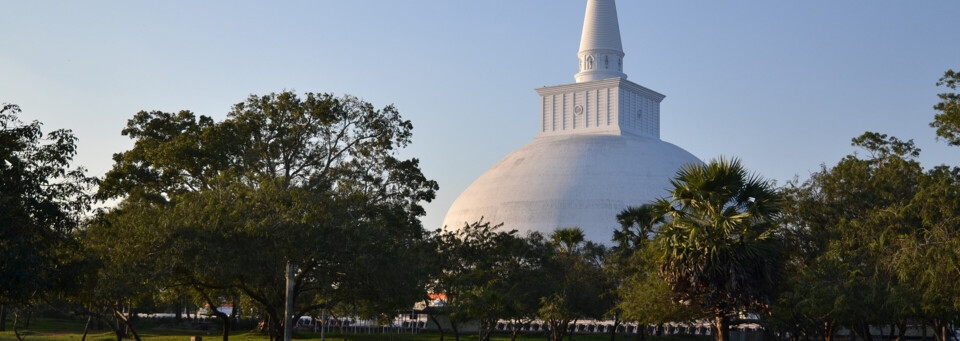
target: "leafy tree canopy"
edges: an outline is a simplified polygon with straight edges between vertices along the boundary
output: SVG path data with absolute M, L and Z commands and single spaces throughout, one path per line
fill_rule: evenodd
M 70 130 L 60 129 L 44 134 L 38 121 L 24 123 L 19 120 L 20 108 L 12 104 L 3 104 L 0 108 L 0 275 L 0 303 L 24 303 L 45 290 L 51 289 L 67 277 L 63 276 L 67 266 L 61 252 L 71 242 L 70 236 L 79 226 L 84 214 L 89 208 L 90 202 L 87 192 L 96 180 L 86 176 L 84 168 L 71 166 L 76 150 L 77 140 Z
M 162 276 L 168 284 L 194 288 L 200 296 L 228 289 L 240 291 L 261 305 L 271 334 L 277 338 L 282 317 L 284 290 L 283 268 L 287 260 L 297 264 L 295 292 L 298 316 L 320 308 L 345 307 L 367 316 L 403 309 L 422 295 L 424 277 L 417 265 L 410 257 L 425 253 L 424 231 L 417 218 L 425 213 L 420 203 L 432 200 L 438 185 L 421 173 L 417 159 L 402 160 L 396 157 L 397 150 L 409 144 L 413 126 L 391 105 L 379 109 L 355 97 L 308 93 L 301 97 L 291 91 L 251 97 L 235 105 L 222 122 L 184 110 L 176 114 L 145 110 L 136 114 L 121 133 L 135 140 L 134 148 L 114 155 L 115 164 L 104 179 L 97 196 L 100 200 L 120 199 L 122 203 L 91 228 L 105 241 L 113 240 L 136 252 L 114 259 L 132 267 L 143 259 L 160 260 L 153 276 Z M 140 222 L 143 226 L 131 226 L 128 222 Z
M 938 112 L 935 116 L 934 120 L 930 125 L 935 128 L 937 136 L 945 140 L 951 145 L 955 146 L 960 145 L 960 93 L 954 92 L 946 92 L 938 94 L 940 101 L 932 107 Z M 935 84 L 955 91 L 960 83 L 960 74 L 952 69 L 945 72 L 944 76 Z

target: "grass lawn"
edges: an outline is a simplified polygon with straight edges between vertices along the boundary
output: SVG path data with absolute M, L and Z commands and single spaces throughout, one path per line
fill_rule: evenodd
M 81 337 L 84 323 L 82 321 L 70 320 L 36 318 L 32 321 L 30 330 L 20 330 L 21 335 L 28 341 L 79 341 Z M 222 340 L 218 329 L 199 331 L 188 331 L 160 328 L 141 327 L 137 330 L 143 340 L 160 341 L 184 341 L 189 340 L 191 336 L 202 336 L 204 341 Z M 439 334 L 347 334 L 347 341 L 439 341 Z M 267 336 L 247 331 L 231 332 L 230 340 L 243 341 L 268 341 Z M 86 341 L 113 341 L 115 337 L 112 331 L 92 330 L 88 335 Z M 666 341 L 705 341 L 710 339 L 706 337 L 680 336 L 678 337 L 652 337 L 647 340 Z M 592 335 L 574 335 L 572 341 L 610 341 L 609 334 L 594 334 Z M 7 326 L 8 331 L 0 332 L 0 341 L 16 341 L 12 328 L 12 321 L 8 321 Z M 320 333 L 302 332 L 297 332 L 294 339 L 300 340 L 320 340 Z M 528 336 L 518 338 L 518 341 L 546 341 L 545 336 Z M 326 339 L 330 341 L 344 341 L 343 337 L 337 333 L 328 333 Z M 635 335 L 618 335 L 617 341 L 636 341 Z M 495 341 L 509 341 L 509 335 L 495 335 L 491 339 Z M 477 341 L 476 335 L 461 336 L 461 341 Z M 454 341 L 453 337 L 448 333 L 444 341 Z M 126 338 L 123 340 L 133 340 L 133 338 Z

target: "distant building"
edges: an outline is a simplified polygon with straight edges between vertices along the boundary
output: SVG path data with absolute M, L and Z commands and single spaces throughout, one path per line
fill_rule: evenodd
M 683 165 L 702 161 L 683 149 L 660 139 L 660 103 L 666 96 L 628 80 L 624 71 L 624 59 L 615 0 L 588 0 L 578 55 L 579 71 L 575 76 L 575 83 L 535 89 L 540 94 L 539 132 L 532 142 L 509 154 L 482 175 L 457 198 L 448 211 L 443 224 L 452 229 L 481 219 L 495 223 L 503 222 L 508 229 L 549 233 L 560 227 L 581 227 L 589 240 L 610 244 L 613 230 L 619 226 L 615 216 L 629 206 L 636 206 L 666 195 L 670 180 Z

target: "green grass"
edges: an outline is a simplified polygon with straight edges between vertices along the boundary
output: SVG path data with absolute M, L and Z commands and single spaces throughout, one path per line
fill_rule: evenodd
M 80 341 L 84 325 L 83 321 L 58 319 L 35 318 L 31 324 L 31 329 L 19 331 L 26 341 Z M 202 336 L 205 341 L 221 340 L 220 332 L 217 327 L 202 331 L 187 331 L 179 329 L 170 329 L 159 326 L 153 327 L 145 326 L 137 329 L 143 340 L 160 341 L 182 341 L 189 340 L 191 336 Z M 439 334 L 347 334 L 347 341 L 439 341 Z M 267 336 L 247 331 L 231 332 L 230 340 L 243 341 L 269 341 Z M 109 330 L 91 330 L 86 340 L 91 341 L 115 341 L 115 335 Z M 664 341 L 704 341 L 710 339 L 705 337 L 683 336 L 677 337 L 652 337 L 647 340 Z M 610 341 L 609 334 L 593 334 L 591 335 L 574 335 L 572 341 Z M 8 331 L 0 332 L 0 341 L 15 341 L 16 339 L 12 330 L 12 321 L 8 321 L 7 326 Z M 300 340 L 320 340 L 320 333 L 298 332 L 293 339 Z M 518 341 L 546 341 L 544 336 L 535 335 L 518 337 Z M 326 339 L 330 341 L 345 341 L 339 333 L 328 333 Z M 618 335 L 617 341 L 632 341 L 636 339 L 634 335 Z M 498 335 L 494 334 L 491 341 L 509 341 L 509 335 Z M 460 336 L 460 341 L 477 341 L 477 337 L 474 335 Z M 454 341 L 453 337 L 448 332 L 444 341 Z M 131 337 L 123 340 L 133 340 Z

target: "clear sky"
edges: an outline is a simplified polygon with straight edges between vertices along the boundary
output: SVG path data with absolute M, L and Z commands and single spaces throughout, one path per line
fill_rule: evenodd
M 72 128 L 80 140 L 77 161 L 99 176 L 112 167 L 111 154 L 128 149 L 132 142 L 119 134 L 127 119 L 140 110 L 188 110 L 222 119 L 231 106 L 250 95 L 286 90 L 353 94 L 381 107 L 392 103 L 414 124 L 414 143 L 402 156 L 420 158 L 425 174 L 440 183 L 437 200 L 427 206 L 426 229 L 438 228 L 449 205 L 472 181 L 508 153 L 528 143 L 537 134 L 539 101 L 534 87 L 573 83 L 585 0 L 407 1 L 384 0 L 316 1 L 0 1 L 0 102 L 20 104 L 25 120 L 41 120 L 47 129 Z M 929 125 L 939 90 L 934 84 L 947 68 L 960 69 L 960 1 L 758 1 L 659 1 L 619 0 L 618 6 L 625 56 L 624 72 L 634 81 L 668 96 L 662 104 L 661 137 L 706 160 L 721 155 L 741 157 L 749 168 L 777 181 L 802 178 L 854 151 L 849 139 L 869 129 L 913 140 L 923 149 L 921 160 L 926 167 L 943 163 L 960 165 L 960 149 L 936 141 Z

